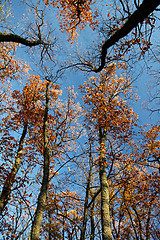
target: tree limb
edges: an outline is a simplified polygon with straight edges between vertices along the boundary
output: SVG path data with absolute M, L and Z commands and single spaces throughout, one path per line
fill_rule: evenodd
M 88 209 L 94 201 L 101 191 L 101 188 L 98 190 L 97 191 L 90 202 L 87 206 Z
M 27 123 L 25 124 L 24 125 L 23 130 L 19 143 L 19 145 L 16 158 L 15 159 L 15 163 L 14 163 L 11 171 L 7 177 L 5 181 L 3 186 L 2 193 L 0 195 L 0 214 L 1 216 L 3 212 L 5 207 L 7 204 L 11 194 L 11 190 L 14 182 L 15 180 L 16 175 L 20 167 L 21 162 L 21 158 L 23 150 L 23 146 L 26 134 L 27 134 L 27 127 L 28 127 Z
M 92 70 L 95 72 L 99 72 L 104 68 L 105 64 L 105 60 L 107 53 L 107 49 L 114 45 L 117 42 L 122 38 L 132 31 L 132 29 L 138 25 L 138 23 L 142 23 L 146 17 L 147 18 L 160 4 L 160 1 L 158 0 L 143 0 L 142 4 L 139 7 L 128 19 L 124 25 L 118 30 L 103 44 L 101 54 L 101 59 L 100 57 L 101 62 L 100 66 L 96 69 Z
M 18 35 L 9 33 L 4 33 L 0 32 L 0 42 L 11 42 L 20 43 L 26 46 L 30 46 L 29 47 L 40 45 L 40 44 L 45 45 L 45 42 L 40 39 L 36 40 L 28 40 Z

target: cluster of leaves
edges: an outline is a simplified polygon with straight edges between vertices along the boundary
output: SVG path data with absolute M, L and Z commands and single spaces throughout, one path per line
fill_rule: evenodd
M 90 5 L 95 4 L 96 1 L 90 0 L 80 0 L 74 1 L 70 0 L 66 1 L 65 0 L 57 1 L 48 1 L 48 0 L 44 3 L 48 6 L 50 3 L 53 7 L 57 7 L 58 11 L 58 17 L 60 21 L 60 25 L 62 32 L 66 31 L 68 35 L 68 40 L 71 40 L 76 39 L 77 35 L 78 35 L 77 28 L 79 28 L 79 30 L 84 30 L 88 23 L 93 30 L 98 25 L 98 21 L 96 18 L 98 17 L 97 10 L 94 11 L 94 14 Z
M 131 80 L 126 78 L 124 76 L 118 77 L 116 74 L 116 70 L 122 66 L 112 63 L 103 73 L 101 73 L 99 78 L 95 77 L 92 77 L 86 82 L 81 86 L 81 90 L 85 95 L 83 99 L 87 107 L 87 111 L 86 115 L 87 125 L 89 121 L 89 126 L 93 126 L 98 130 L 100 125 L 106 132 L 110 133 L 114 133 L 120 137 L 121 133 L 127 132 L 127 128 L 129 129 L 135 121 L 137 117 L 133 110 L 128 106 L 127 99 L 130 98 L 134 98 L 131 87 Z M 125 68 L 125 65 L 122 67 Z

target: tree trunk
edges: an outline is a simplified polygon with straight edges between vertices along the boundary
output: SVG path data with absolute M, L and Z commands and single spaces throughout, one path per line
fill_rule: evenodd
M 99 138 L 100 144 L 100 150 L 99 169 L 100 184 L 101 190 L 101 216 L 102 234 L 102 239 L 105 240 L 112 240 L 111 222 L 110 218 L 109 203 L 109 188 L 106 174 L 105 159 L 105 132 L 104 134 L 102 130 L 100 127 L 99 132 L 100 140 Z
M 48 145 L 47 126 L 48 115 L 49 101 L 49 82 L 47 82 L 46 91 L 46 103 L 44 117 L 43 133 L 44 135 L 44 157 L 43 174 L 43 178 L 41 187 L 40 192 L 38 198 L 37 208 L 35 214 L 34 220 L 32 224 L 31 235 L 31 240 L 39 240 L 40 227 L 42 219 L 44 209 L 46 200 L 48 187 L 49 179 L 49 152 Z
M 89 195 L 91 180 L 92 164 L 92 155 L 91 142 L 89 139 L 90 145 L 89 159 L 89 163 L 90 167 L 87 181 L 86 193 L 84 206 L 83 221 L 82 229 L 81 233 L 80 240 L 85 240 L 85 236 L 86 228 L 88 213 L 88 203 Z
M 84 207 L 83 219 L 83 223 L 81 233 L 80 240 L 85 240 L 86 225 L 87 223 L 88 209 L 87 205 L 88 205 L 89 192 L 90 182 L 90 177 L 89 175 L 87 182 L 88 180 L 87 184 L 86 193 Z
M 91 206 L 90 213 L 91 228 L 91 231 L 90 240 L 94 240 L 95 233 L 95 229 L 94 216 L 94 204 L 95 206 L 94 201 Z
M 7 204 L 10 197 L 11 191 L 11 189 L 15 180 L 15 177 L 20 167 L 21 161 L 21 157 L 23 149 L 23 145 L 25 137 L 27 133 L 27 124 L 25 124 L 23 130 L 19 143 L 19 147 L 17 153 L 16 159 L 11 171 L 8 176 L 4 184 L 1 195 L 0 196 L 0 214 L 1 216 L 3 212 L 5 207 Z
M 87 208 L 89 195 L 90 180 L 90 176 L 89 175 L 86 191 L 85 202 L 84 207 L 83 222 L 82 229 L 81 233 L 80 240 L 85 240 L 85 234 L 87 221 L 88 211 L 88 206 Z

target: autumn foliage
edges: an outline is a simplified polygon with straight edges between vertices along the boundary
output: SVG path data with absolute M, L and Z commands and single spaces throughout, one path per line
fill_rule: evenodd
M 78 32 L 77 27 L 79 30 L 84 30 L 88 23 L 93 30 L 97 26 L 98 22 L 99 21 L 95 18 L 98 16 L 96 9 L 93 14 L 93 12 L 91 6 L 96 2 L 92 0 L 82 1 L 84 0 L 72 1 L 73 0 L 66 1 L 63 0 L 59 1 L 44 1 L 47 6 L 50 4 L 54 7 L 58 7 L 58 14 L 57 16 L 60 21 L 60 25 L 62 32 L 66 31 L 68 35 L 68 40 L 71 40 L 76 38 L 78 34 Z
M 153 41 L 152 35 L 157 26 L 158 14 L 155 10 L 159 5 L 159 1 L 131 1 L 59 0 L 40 0 L 28 2 L 20 1 L 26 11 L 23 17 L 23 23 L 19 20 L 16 27 L 12 27 L 12 1 L 6 1 L 0 4 L 1 21 L 0 44 L 0 200 L 0 240 L 20 239 L 36 240 L 40 239 L 71 240 L 110 240 L 114 239 L 147 240 L 160 240 L 159 220 L 160 144 L 160 122 L 156 119 L 145 118 L 139 109 L 138 97 L 135 85 L 140 82 L 131 76 L 139 76 L 134 65 L 141 67 L 141 60 L 145 58 L 152 51 Z M 153 60 L 155 71 L 158 65 L 157 57 Z M 158 93 L 153 91 L 157 103 L 159 98 Z M 144 64 L 151 70 L 147 59 Z M 67 83 L 74 79 L 73 87 Z M 92 43 L 86 47 L 84 40 Z M 158 79 L 158 69 L 154 77 Z M 158 90 L 159 83 L 157 79 L 156 85 Z M 160 111 L 158 107 L 153 113 Z

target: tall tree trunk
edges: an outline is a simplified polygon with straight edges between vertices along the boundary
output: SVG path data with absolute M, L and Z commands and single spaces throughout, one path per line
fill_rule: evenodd
M 94 215 L 94 207 L 95 203 L 93 202 L 91 206 L 90 213 L 91 228 L 91 231 L 90 240 L 94 240 L 95 232 L 95 228 Z
M 100 150 L 99 169 L 100 184 L 101 190 L 101 216 L 102 234 L 102 239 L 105 240 L 112 240 L 111 222 L 110 218 L 109 203 L 109 188 L 106 174 L 105 159 L 105 132 L 103 132 L 103 130 L 100 126 L 99 131 Z
M 83 219 L 83 223 L 81 233 L 80 240 L 85 240 L 86 224 L 87 224 L 88 214 L 88 205 L 89 195 L 91 180 L 92 164 L 93 164 L 92 157 L 91 141 L 89 138 L 90 149 L 89 150 L 89 163 L 90 167 L 88 176 L 87 181 L 86 193 L 84 207 Z
M 89 193 L 91 178 L 91 172 L 90 170 L 89 175 L 87 181 L 86 193 L 84 206 L 83 221 L 82 229 L 81 233 L 80 240 L 85 240 L 86 224 L 87 224 L 88 214 L 88 207 L 87 207 L 88 205 Z
M 80 240 L 85 240 L 85 236 L 86 228 L 88 213 L 88 206 L 87 208 L 89 195 L 90 180 L 90 176 L 89 176 L 87 181 L 89 182 L 87 182 L 86 193 L 84 206 L 83 219 L 83 223 L 81 233 Z
M 0 195 L 0 214 L 1 216 L 3 212 L 5 207 L 7 204 L 10 197 L 11 191 L 11 189 L 15 180 L 15 177 L 20 167 L 21 161 L 21 157 L 23 149 L 24 140 L 27 133 L 27 124 L 25 124 L 23 128 L 23 130 L 19 143 L 19 145 L 16 158 L 15 159 L 15 163 L 13 165 L 12 169 L 7 178 L 5 182 L 3 187 L 2 192 Z
M 46 91 L 46 101 L 44 117 L 43 131 L 44 137 L 44 159 L 43 172 L 43 176 L 42 183 L 40 191 L 38 198 L 37 207 L 32 225 L 31 234 L 31 240 L 39 240 L 40 227 L 42 219 L 44 209 L 46 200 L 48 187 L 49 179 L 49 153 L 47 129 L 48 114 L 49 102 L 49 82 L 47 82 Z

